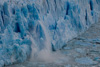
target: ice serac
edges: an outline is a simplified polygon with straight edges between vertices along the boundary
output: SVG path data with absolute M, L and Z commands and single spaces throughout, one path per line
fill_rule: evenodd
M 67 44 L 68 41 L 80 34 L 90 27 L 92 23 L 98 22 L 100 11 L 100 0 L 1 0 L 0 3 L 0 65 L 2 66 L 24 61 L 31 55 L 32 51 L 32 50 L 37 49 L 36 53 L 37 53 L 42 50 L 45 49 L 52 51 L 55 51 L 62 48 L 63 46 Z

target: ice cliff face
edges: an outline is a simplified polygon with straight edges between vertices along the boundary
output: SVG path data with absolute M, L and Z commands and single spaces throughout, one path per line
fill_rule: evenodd
M 63 47 L 67 42 L 68 41 L 85 31 L 90 25 L 98 21 L 99 16 L 100 12 L 100 0 L 29 0 L 31 1 L 25 0 L 1 0 L 0 3 L 0 65 L 2 66 L 7 65 L 18 62 L 22 62 L 26 60 L 30 55 L 32 51 L 32 49 L 36 49 L 38 51 L 36 52 L 46 49 L 53 51 L 57 50 Z

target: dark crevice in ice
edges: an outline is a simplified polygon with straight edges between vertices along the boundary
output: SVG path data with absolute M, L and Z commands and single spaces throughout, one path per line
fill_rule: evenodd
M 90 0 L 90 3 L 89 1 L 91 12 L 93 9 L 93 4 L 92 0 Z
M 15 14 L 15 9 L 13 7 L 12 12 L 12 14 Z
M 69 2 L 67 2 L 66 14 L 67 16 L 68 14 L 68 13 L 70 6 Z
M 86 12 L 85 19 L 87 23 L 87 10 L 86 9 L 85 14 Z
M 15 25 L 15 32 L 18 32 L 16 33 L 21 32 L 20 29 L 19 24 L 17 22 Z

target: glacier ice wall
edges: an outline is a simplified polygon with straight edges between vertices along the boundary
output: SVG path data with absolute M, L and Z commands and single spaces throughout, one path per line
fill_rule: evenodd
M 80 34 L 89 28 L 93 23 L 98 22 L 100 11 L 100 0 L 28 0 L 0 0 L 0 65 L 2 66 L 11 64 L 25 61 L 30 55 L 33 48 L 33 51 L 37 50 L 37 53 L 42 50 L 45 49 L 52 51 L 54 51 L 60 49 L 65 45 L 66 45 L 68 41 Z

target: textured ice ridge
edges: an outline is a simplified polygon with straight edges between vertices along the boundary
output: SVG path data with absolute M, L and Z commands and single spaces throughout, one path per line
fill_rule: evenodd
M 30 55 L 32 51 L 32 49 L 36 49 L 39 51 L 46 48 L 52 51 L 54 51 L 61 48 L 71 39 L 79 34 L 80 34 L 86 30 L 92 24 L 98 21 L 99 16 L 100 12 L 100 0 L 0 0 L 0 65 L 2 66 L 25 61 Z

